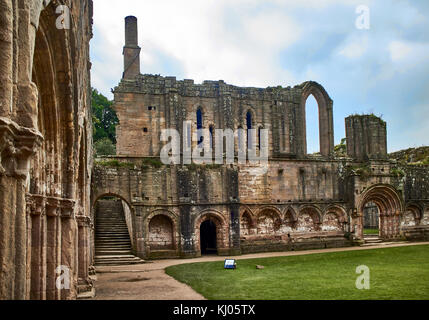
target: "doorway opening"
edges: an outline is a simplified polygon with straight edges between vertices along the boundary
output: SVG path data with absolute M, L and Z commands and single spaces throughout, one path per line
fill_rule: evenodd
M 211 220 L 206 220 L 201 224 L 200 229 L 200 241 L 201 253 L 202 255 L 213 254 L 217 254 L 217 235 L 216 224 Z
M 368 202 L 364 207 L 363 211 L 364 211 L 363 231 L 364 235 L 379 235 L 379 210 L 376 204 L 372 202 Z

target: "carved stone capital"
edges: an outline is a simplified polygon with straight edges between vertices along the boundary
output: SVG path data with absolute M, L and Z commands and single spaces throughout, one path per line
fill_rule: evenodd
M 78 224 L 79 227 L 90 227 L 91 225 L 91 221 L 90 217 L 82 215 L 76 215 L 76 220 Z
M 67 218 L 73 218 L 74 216 L 75 201 L 74 200 L 42 195 L 27 194 L 26 196 L 27 214 L 32 215 L 45 215 L 52 217 L 57 217 L 59 216 Z
M 29 171 L 29 162 L 31 157 L 40 146 L 43 140 L 43 136 L 37 130 L 22 127 L 17 124 L 8 118 L 0 117 L 0 175 L 14 176 L 25 179 Z

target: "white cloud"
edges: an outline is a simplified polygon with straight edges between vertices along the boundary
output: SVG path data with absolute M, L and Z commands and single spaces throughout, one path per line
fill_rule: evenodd
M 366 35 L 361 37 L 352 39 L 343 47 L 342 47 L 338 53 L 340 55 L 350 59 L 355 59 L 360 58 L 367 52 L 368 48 L 368 38 Z
M 391 57 L 391 61 L 396 62 L 402 60 L 408 57 L 408 56 L 412 50 L 411 46 L 410 45 L 400 41 L 392 41 L 389 46 L 389 50 Z

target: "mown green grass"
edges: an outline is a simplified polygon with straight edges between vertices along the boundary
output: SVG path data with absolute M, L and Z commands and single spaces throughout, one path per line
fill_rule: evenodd
M 196 263 L 173 266 L 166 269 L 167 274 L 188 285 L 208 299 L 219 300 L 284 300 L 293 299 L 297 300 L 368 299 L 386 300 L 391 299 L 429 299 L 429 245 L 424 245 L 344 252 L 313 254 L 297 256 L 242 260 L 237 260 L 237 270 L 224 270 L 222 261 L 218 262 Z M 370 290 L 358 290 L 355 285 L 357 277 L 356 268 L 361 265 L 367 265 L 370 270 Z M 255 265 L 262 265 L 266 268 L 258 271 Z
M 364 229 L 364 234 L 367 235 L 374 235 L 374 234 L 378 235 L 379 233 L 379 229 Z

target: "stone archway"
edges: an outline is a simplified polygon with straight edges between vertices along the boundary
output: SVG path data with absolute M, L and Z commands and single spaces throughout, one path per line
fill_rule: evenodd
M 329 156 L 334 151 L 334 140 L 333 117 L 333 102 L 324 88 L 319 84 L 312 81 L 301 84 L 303 85 L 301 100 L 301 121 L 302 125 L 301 132 L 302 141 L 300 154 L 306 154 L 307 150 L 306 117 L 305 113 L 306 101 L 311 94 L 315 99 L 317 101 L 319 114 L 319 136 L 320 152 L 322 156 Z
M 173 221 L 167 216 L 162 214 L 158 214 L 152 218 L 149 223 L 148 242 L 150 252 L 156 251 L 169 250 L 173 250 L 175 247 L 174 230 Z
M 403 203 L 399 194 L 394 187 L 387 185 L 376 185 L 365 191 L 360 197 L 358 207 L 358 223 L 356 226 L 355 232 L 362 238 L 364 233 L 364 210 L 368 203 L 373 203 L 377 206 L 379 213 L 379 236 L 383 239 L 394 239 L 400 237 L 400 223 L 403 210 Z
M 216 253 L 219 254 L 227 249 L 229 245 L 228 236 L 228 226 L 221 214 L 214 211 L 209 211 L 204 213 L 197 218 L 195 222 L 195 229 L 196 239 L 195 250 L 199 256 L 202 252 L 202 242 L 201 244 L 202 233 L 209 232 L 207 235 L 208 239 L 212 242 L 215 234 L 216 246 Z
M 297 231 L 302 232 L 320 231 L 321 219 L 321 214 L 319 210 L 315 207 L 311 206 L 307 206 L 302 208 L 299 212 L 297 224 Z

